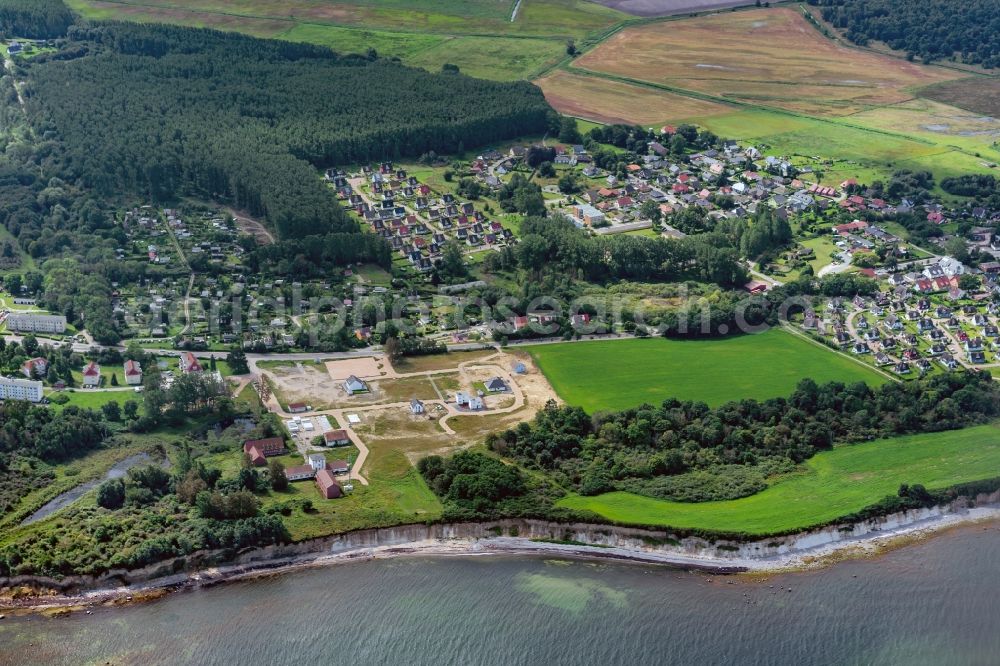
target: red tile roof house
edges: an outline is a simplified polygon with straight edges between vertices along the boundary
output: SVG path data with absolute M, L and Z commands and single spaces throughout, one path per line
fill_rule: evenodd
M 328 446 L 346 446 L 351 444 L 350 438 L 345 430 L 341 429 L 326 432 L 323 436 L 325 444 Z
M 182 352 L 180 359 L 180 371 L 185 374 L 196 372 L 201 372 L 202 368 L 197 358 L 190 352 Z
M 265 458 L 284 454 L 287 450 L 283 439 L 279 437 L 273 437 L 271 438 L 256 440 L 247 440 L 244 444 L 244 452 L 249 455 L 253 465 L 258 466 L 262 466 L 267 463 Z
M 100 366 L 92 360 L 82 371 L 84 387 L 95 387 L 99 386 L 101 379 Z
M 140 364 L 133 360 L 127 360 L 124 365 L 124 374 L 127 385 L 137 385 L 142 383 L 142 372 Z
M 38 357 L 25 361 L 22 367 L 22 373 L 30 379 L 36 377 L 44 377 L 47 372 L 48 366 L 48 361 L 43 357 Z
M 866 221 L 856 220 L 850 223 L 838 225 L 834 227 L 834 233 L 841 235 L 850 233 L 861 230 L 867 229 L 869 225 Z
M 350 466 L 347 461 L 339 460 L 336 460 L 326 463 L 326 469 L 335 474 L 341 474 L 346 473 L 350 470 Z
M 328 469 L 320 470 L 316 475 L 315 480 L 320 493 L 325 499 L 333 499 L 341 497 L 343 493 L 332 472 Z
M 290 413 L 303 413 L 308 411 L 308 406 L 303 403 L 289 403 L 286 410 Z

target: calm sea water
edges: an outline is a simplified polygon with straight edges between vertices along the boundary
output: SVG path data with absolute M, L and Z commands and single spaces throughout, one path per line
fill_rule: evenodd
M 524 558 L 421 558 L 347 564 L 171 596 L 155 603 L 64 618 L 9 618 L 0 623 L 0 664 L 203 664 L 207 665 L 292 664 L 602 664 L 1000 664 L 1000 528 L 994 527 L 972 527 L 868 561 L 845 562 L 821 571 L 755 580 L 733 577 L 715 577 L 655 567 Z

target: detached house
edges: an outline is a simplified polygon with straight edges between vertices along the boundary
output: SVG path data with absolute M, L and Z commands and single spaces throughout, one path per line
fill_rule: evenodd
M 362 380 L 351 374 L 344 382 L 344 390 L 350 395 L 367 392 L 369 391 L 368 385 Z
M 124 365 L 124 375 L 127 385 L 133 386 L 142 384 L 142 372 L 140 364 L 133 360 L 127 360 Z
M 101 378 L 101 371 L 100 366 L 95 362 L 91 360 L 82 371 L 84 388 L 94 388 L 100 385 Z
M 22 372 L 29 380 L 37 377 L 43 377 L 46 375 L 48 368 L 48 361 L 43 357 L 38 357 L 25 361 L 22 367 Z
M 266 458 L 285 454 L 287 450 L 283 439 L 279 437 L 270 438 L 255 440 L 248 440 L 244 442 L 244 451 L 250 458 L 252 464 L 256 466 L 263 466 L 266 462 Z
M 202 368 L 197 358 L 190 352 L 184 352 L 181 354 L 179 366 L 182 374 L 186 374 L 202 372 Z

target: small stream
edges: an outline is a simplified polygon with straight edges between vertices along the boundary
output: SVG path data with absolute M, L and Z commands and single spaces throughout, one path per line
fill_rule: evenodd
M 103 477 L 77 486 L 53 499 L 24 520 L 20 525 L 26 525 L 41 520 L 70 505 L 79 499 L 90 490 L 106 480 L 124 477 L 128 470 L 138 465 L 150 462 L 154 459 L 147 453 L 140 453 L 121 460 L 109 469 Z

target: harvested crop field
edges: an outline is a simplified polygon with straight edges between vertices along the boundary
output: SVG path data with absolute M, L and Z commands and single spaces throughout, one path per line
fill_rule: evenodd
M 541 87 L 551 105 L 564 114 L 607 123 L 635 123 L 643 125 L 671 121 L 702 118 L 731 112 L 732 108 L 724 105 L 653 89 L 564 71 L 558 71 L 535 82 Z
M 971 77 L 937 84 L 919 91 L 920 96 L 977 113 L 1000 118 L 1000 79 L 989 77 Z
M 646 17 L 668 16 L 691 13 L 716 10 L 751 5 L 753 1 L 743 0 L 593 0 L 597 3 L 632 15 Z
M 844 47 L 824 38 L 793 8 L 772 8 L 648 24 L 624 30 L 574 62 L 576 67 L 723 97 L 816 115 L 842 115 L 913 98 L 910 89 L 956 78 L 962 74 Z

